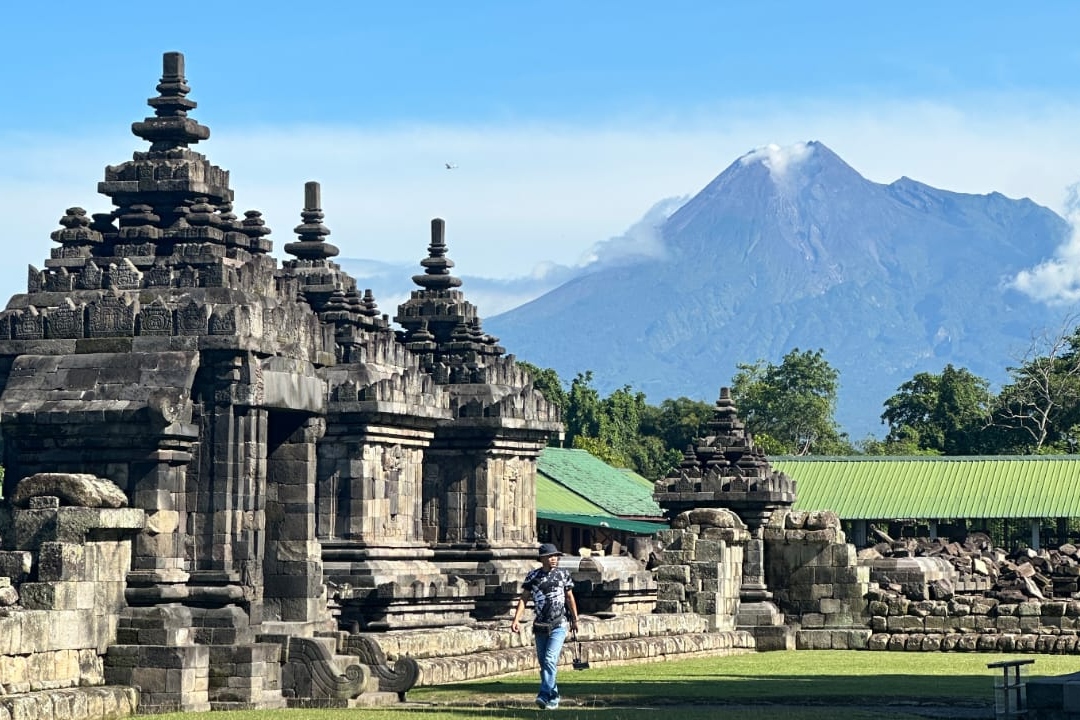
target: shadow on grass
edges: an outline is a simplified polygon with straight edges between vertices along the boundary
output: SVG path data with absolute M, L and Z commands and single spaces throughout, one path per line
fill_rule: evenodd
M 683 706 L 678 709 L 678 720 L 754 719 L 759 720 L 835 720 L 839 717 L 849 720 L 927 720 L 927 716 L 886 708 L 862 708 L 823 705 L 817 707 L 776 705 L 772 706 L 759 706 L 736 705 L 724 706 L 712 705 L 698 708 Z M 416 720 L 452 720 L 480 718 L 491 720 L 519 720 L 523 718 L 535 718 L 544 712 L 534 708 L 513 708 L 444 707 L 430 710 L 410 709 L 407 716 Z M 563 720 L 656 720 L 656 707 L 607 707 L 562 705 L 556 715 Z M 990 709 L 987 715 L 965 716 L 970 720 L 983 717 L 994 717 Z
M 759 676 L 709 673 L 697 679 L 692 676 L 666 680 L 637 679 L 621 681 L 601 678 L 591 681 L 586 673 L 559 673 L 559 684 L 563 696 L 598 707 L 609 706 L 703 705 L 744 704 L 832 704 L 871 705 L 884 704 L 907 705 L 923 703 L 937 705 L 988 706 L 993 704 L 993 679 L 983 675 L 949 675 L 878 674 L 861 676 L 841 675 L 781 675 Z M 502 679 L 426 688 L 410 694 L 410 698 L 441 704 L 455 704 L 460 701 L 499 704 L 499 698 L 514 700 L 534 692 L 537 681 L 531 677 L 514 677 Z

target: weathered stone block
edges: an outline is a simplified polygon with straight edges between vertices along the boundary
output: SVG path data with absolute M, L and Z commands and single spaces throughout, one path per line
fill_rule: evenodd
M 685 587 L 678 583 L 658 583 L 657 594 L 657 598 L 658 602 L 683 602 L 686 598 Z
M 685 565 L 663 565 L 655 568 L 655 576 L 658 583 L 665 582 L 679 583 L 684 585 L 690 582 L 690 567 Z
M 1021 602 L 1017 607 L 1017 614 L 1022 617 L 1031 617 L 1041 615 L 1041 603 L 1034 601 Z
M 14 583 L 22 583 L 32 571 L 32 553 L 28 551 L 0 551 L 0 577 L 10 577 Z
M 37 582 L 35 583 L 24 583 L 20 588 L 20 595 L 22 603 L 27 609 L 36 610 L 75 610 L 78 606 L 77 584 L 73 582 Z

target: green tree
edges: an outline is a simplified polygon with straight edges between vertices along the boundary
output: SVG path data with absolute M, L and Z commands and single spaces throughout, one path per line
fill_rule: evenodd
M 918 441 L 918 434 L 905 425 L 897 432 L 898 438 L 882 440 L 871 435 L 856 443 L 856 448 L 861 454 L 879 456 L 939 455 L 938 451 L 926 450 L 920 447 Z
M 659 410 L 647 404 L 644 393 L 635 391 L 629 386 L 623 386 L 603 399 L 592 385 L 592 371 L 577 374 L 570 387 L 563 416 L 566 446 L 585 450 L 613 466 L 630 469 L 650 479 L 659 479 L 680 460 L 682 454 L 670 448 L 656 432 L 655 418 L 659 415 Z
M 853 449 L 846 435 L 842 433 L 834 418 L 840 374 L 823 358 L 823 351 L 801 351 L 795 347 L 777 365 L 760 360 L 752 364 L 739 364 L 732 383 L 732 395 L 741 416 L 760 447 L 768 454 L 850 454 Z
M 900 449 L 913 447 L 924 453 L 959 455 L 981 454 L 987 451 L 985 429 L 989 422 L 994 397 L 990 391 L 988 381 L 963 368 L 958 369 L 949 363 L 940 374 L 921 372 L 898 387 L 897 393 L 884 402 L 885 410 L 880 419 L 890 427 L 884 443 Z
M 571 447 L 577 447 L 576 437 L 599 438 L 601 426 L 601 401 L 598 391 L 592 387 L 593 372 L 587 371 L 583 373 L 578 373 L 572 382 L 567 397 L 567 402 L 563 418 L 565 430 L 565 443 Z
M 518 360 L 517 365 L 529 373 L 532 378 L 534 388 L 540 392 L 550 403 L 558 408 L 561 414 L 565 413 L 568 401 L 568 396 L 563 383 L 554 369 L 542 368 L 527 362 Z
M 706 436 L 708 432 L 708 424 L 714 414 L 714 404 L 683 397 L 673 399 L 664 399 L 658 407 L 648 406 L 642 420 L 642 432 L 646 435 L 658 437 L 667 447 L 680 452 L 698 438 Z

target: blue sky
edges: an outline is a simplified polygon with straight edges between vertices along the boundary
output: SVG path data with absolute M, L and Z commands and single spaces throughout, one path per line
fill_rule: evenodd
M 48 237 L 66 207 L 79 204 L 96 213 L 110 208 L 94 191 L 106 164 L 118 164 L 145 145 L 130 134 L 130 123 L 147 115 L 165 50 L 185 52 L 195 118 L 212 129 L 212 138 L 196 147 L 231 172 L 238 210 L 260 208 L 269 220 L 278 257 L 299 218 L 305 180 L 321 180 L 326 221 L 343 256 L 414 265 L 425 253 L 430 217 L 446 217 L 450 252 L 460 274 L 499 279 L 516 300 L 588 261 L 663 198 L 693 194 L 740 155 L 758 146 L 821 140 L 869 179 L 888 183 L 903 175 L 954 191 L 1026 197 L 1065 213 L 1067 188 L 1080 179 L 1080 3 L 1050 2 L 819 2 L 462 2 L 238 2 L 211 4 L 37 2 L 6 7 L 0 41 L 0 211 L 4 217 L 7 260 L 0 268 L 0 296 L 24 290 L 26 263 L 40 266 L 52 245 Z M 503 308 L 508 299 L 491 296 L 487 312 Z M 531 278 L 516 295 L 514 278 Z

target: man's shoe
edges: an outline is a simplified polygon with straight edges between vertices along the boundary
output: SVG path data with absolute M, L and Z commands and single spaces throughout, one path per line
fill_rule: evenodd
M 547 701 L 540 697 L 535 698 L 535 704 L 541 709 L 547 709 L 548 705 Z
M 552 710 L 559 708 L 559 698 L 557 697 L 548 701 L 545 706 L 545 709 Z

